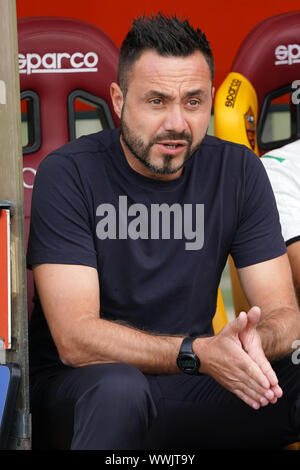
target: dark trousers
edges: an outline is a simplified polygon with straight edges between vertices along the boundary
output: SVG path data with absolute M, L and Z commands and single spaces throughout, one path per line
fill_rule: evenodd
M 286 445 L 300 440 L 300 364 L 295 366 L 289 356 L 273 365 L 284 393 L 275 405 L 270 404 L 257 410 L 251 408 L 208 376 L 166 375 L 145 375 L 132 366 L 120 363 L 92 365 L 80 368 L 71 368 L 67 367 L 46 371 L 31 378 L 31 395 L 33 423 L 33 449 L 81 449 L 130 450 L 145 449 L 149 450 L 212 449 L 261 449 L 281 448 Z

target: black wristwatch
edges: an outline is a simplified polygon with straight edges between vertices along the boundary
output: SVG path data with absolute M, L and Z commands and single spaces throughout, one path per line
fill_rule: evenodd
M 194 375 L 201 375 L 199 371 L 200 365 L 201 365 L 199 357 L 194 353 L 192 348 L 192 344 L 196 337 L 188 337 L 183 340 L 181 345 L 179 353 L 177 359 L 177 365 L 179 369 L 183 372 L 187 374 Z

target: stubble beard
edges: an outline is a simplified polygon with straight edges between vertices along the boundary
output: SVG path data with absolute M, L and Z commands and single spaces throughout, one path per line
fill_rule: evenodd
M 139 136 L 137 136 L 134 132 L 127 124 L 124 117 L 124 112 L 122 112 L 120 123 L 120 129 L 122 140 L 133 156 L 149 170 L 157 175 L 169 175 L 174 174 L 183 168 L 188 160 L 190 160 L 195 152 L 200 146 L 203 140 L 203 138 L 192 147 L 192 139 L 190 135 L 183 131 L 182 133 L 169 132 L 158 135 L 151 139 L 147 145 Z M 163 154 L 163 165 L 161 166 L 154 165 L 151 161 L 150 151 L 151 151 L 153 145 L 164 140 L 170 141 L 175 140 L 184 140 L 188 143 L 182 163 L 176 166 L 177 167 L 172 166 L 173 156 L 169 154 Z

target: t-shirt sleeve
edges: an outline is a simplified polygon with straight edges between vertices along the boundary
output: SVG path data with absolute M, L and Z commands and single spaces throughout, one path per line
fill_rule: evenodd
M 231 254 L 237 268 L 244 267 L 268 260 L 280 256 L 286 252 L 286 247 L 282 235 L 278 211 L 273 191 L 272 190 L 269 179 L 262 163 L 258 157 L 249 151 L 246 155 L 244 170 L 244 174 L 241 182 L 240 199 L 240 209 L 238 225 L 231 247 Z
M 91 216 L 89 212 L 89 206 L 78 170 L 72 159 L 58 153 L 53 153 L 44 159 L 40 165 L 35 178 L 32 199 L 30 229 L 27 256 L 27 266 L 30 270 L 33 265 L 42 263 L 77 264 L 97 267 L 97 259 L 91 227 Z

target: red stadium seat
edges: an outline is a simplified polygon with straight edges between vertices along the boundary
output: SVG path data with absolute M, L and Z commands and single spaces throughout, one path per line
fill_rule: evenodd
M 78 124 L 85 118 L 91 118 L 97 129 L 115 127 L 118 123 L 118 118 L 114 113 L 110 99 L 109 89 L 111 82 L 117 80 L 118 49 L 108 36 L 96 26 L 74 19 L 46 17 L 23 18 L 18 21 L 19 61 L 21 96 L 22 122 L 26 143 L 23 147 L 24 190 L 26 242 L 28 237 L 32 189 L 35 174 L 40 162 L 48 153 L 76 137 Z M 30 316 L 32 308 L 33 287 L 32 274 L 28 270 L 28 312 Z

